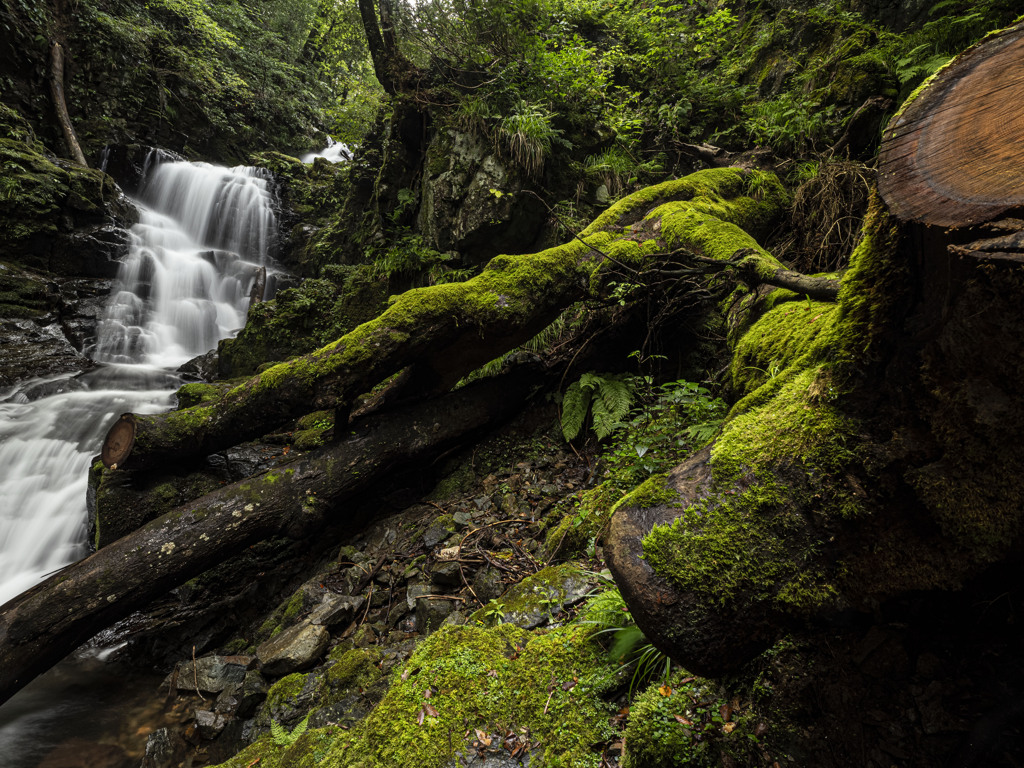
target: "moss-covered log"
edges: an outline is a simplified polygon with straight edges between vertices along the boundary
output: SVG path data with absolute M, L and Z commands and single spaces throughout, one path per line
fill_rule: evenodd
M 1015 234 L 980 239 L 981 234 L 1024 229 L 1016 218 L 978 226 L 1021 205 L 1024 179 L 1016 158 L 1020 142 L 1003 132 L 1004 101 L 995 94 L 1024 82 L 1020 26 L 988 39 L 938 74 L 903 111 L 884 139 L 880 185 L 835 304 L 789 302 L 765 313 L 739 340 L 734 351 L 733 384 L 740 398 L 713 446 L 619 506 L 609 529 L 608 561 L 640 626 L 658 646 L 696 673 L 717 675 L 735 669 L 793 626 L 809 627 L 853 611 L 870 615 L 884 604 L 900 611 L 899 599 L 928 590 L 956 590 L 997 562 L 1018 562 L 1024 550 L 1024 453 L 1019 436 L 1024 429 L 1024 327 L 1018 307 L 1024 298 Z M 976 174 L 987 166 L 1000 177 L 988 184 Z M 981 128 L 967 134 L 970 120 Z
M 420 394 L 443 392 L 472 370 L 525 342 L 553 321 L 567 305 L 598 292 L 613 271 L 637 272 L 655 255 L 687 247 L 711 259 L 730 259 L 738 250 L 749 249 L 775 268 L 783 267 L 748 234 L 760 232 L 778 215 L 786 197 L 774 176 L 737 169 L 712 169 L 643 190 L 619 201 L 569 243 L 532 255 L 495 257 L 481 274 L 470 281 L 412 290 L 398 297 L 384 313 L 323 348 L 261 373 L 214 402 L 162 415 L 135 417 L 130 452 L 108 454 L 119 465 L 142 469 L 176 458 L 208 454 L 252 438 L 314 409 L 345 408 L 354 398 L 403 368 L 415 364 L 411 380 Z
M 444 450 L 470 435 L 513 415 L 536 385 L 537 372 L 524 370 L 472 385 L 439 399 L 354 423 L 343 440 L 262 474 L 223 488 L 173 510 L 57 574 L 0 607 L 0 703 L 103 628 L 146 605 L 151 600 L 258 541 L 277 535 L 301 537 L 345 516 L 344 502 L 365 489 L 398 466 Z

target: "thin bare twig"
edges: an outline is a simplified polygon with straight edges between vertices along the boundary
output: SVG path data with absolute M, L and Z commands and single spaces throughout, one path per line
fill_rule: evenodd
M 201 700 L 206 701 L 199 688 L 198 683 L 197 673 L 196 656 L 196 647 L 197 646 L 193 645 L 192 650 L 193 672 L 195 689 Z

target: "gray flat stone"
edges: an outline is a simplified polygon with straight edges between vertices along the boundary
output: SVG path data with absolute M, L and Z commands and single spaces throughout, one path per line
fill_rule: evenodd
M 230 685 L 242 682 L 248 669 L 253 665 L 255 658 L 248 656 L 224 656 L 212 655 L 179 663 L 176 686 L 178 691 L 194 691 L 198 688 L 203 693 L 219 693 Z
M 312 624 L 327 627 L 333 627 L 349 623 L 365 603 L 365 599 L 361 596 L 356 597 L 331 593 L 326 593 L 322 598 L 320 604 L 316 606 L 310 614 L 309 619 Z
M 309 667 L 316 663 L 325 651 L 330 640 L 330 635 L 323 626 L 315 625 L 305 621 L 281 632 L 257 648 L 257 656 L 262 663 L 264 673 L 273 676 L 283 676 Z

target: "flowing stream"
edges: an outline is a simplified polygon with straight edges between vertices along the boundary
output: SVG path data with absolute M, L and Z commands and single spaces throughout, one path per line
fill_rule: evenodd
M 200 163 L 156 162 L 147 174 L 139 199 L 140 221 L 131 229 L 131 243 L 97 331 L 97 342 L 88 355 L 100 365 L 84 374 L 31 381 L 0 393 L 0 577 L 0 606 L 56 570 L 86 555 L 86 496 L 88 468 L 108 428 L 121 412 L 152 413 L 169 408 L 182 378 L 172 369 L 205 352 L 243 326 L 251 287 L 261 266 L 269 266 L 278 230 L 267 173 L 261 169 L 240 167 L 231 169 Z M 70 705 L 59 692 L 70 678 L 102 674 L 80 660 L 71 671 L 66 663 L 0 708 L 0 766 L 36 766 L 41 756 L 68 737 L 69 705 L 85 710 L 95 706 L 87 696 Z M 272 271 L 267 280 L 268 296 L 274 290 Z

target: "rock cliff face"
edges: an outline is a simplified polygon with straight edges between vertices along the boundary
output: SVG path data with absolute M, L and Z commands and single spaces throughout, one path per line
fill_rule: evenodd
M 46 152 L 26 122 L 12 111 L 0 104 L 0 165 L 5 170 L 0 185 L 0 242 L 0 335 L 6 348 L 0 366 L 0 386 L 8 386 L 20 380 L 81 370 L 90 364 L 82 353 L 94 340 L 96 323 L 117 270 L 117 261 L 127 247 L 129 227 L 137 220 L 137 211 L 108 174 L 61 161 Z
M 455 251 L 484 259 L 500 253 L 513 252 L 534 241 L 544 220 L 543 205 L 535 198 L 520 194 L 528 186 L 522 172 L 498 155 L 490 143 L 469 133 L 444 130 L 437 134 L 428 149 L 417 226 L 434 248 L 440 252 Z

